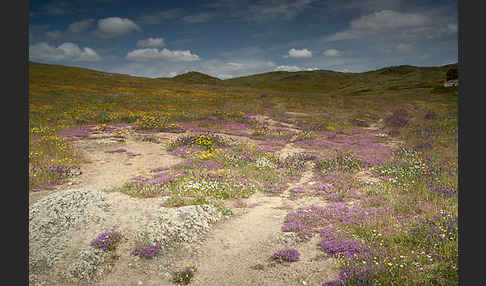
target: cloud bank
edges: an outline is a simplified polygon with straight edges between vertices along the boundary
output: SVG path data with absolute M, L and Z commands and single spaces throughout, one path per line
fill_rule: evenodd
M 30 58 L 39 60 L 56 61 L 87 62 L 100 61 L 101 57 L 92 49 L 88 47 L 85 47 L 81 50 L 78 45 L 73 43 L 69 42 L 64 43 L 57 47 L 51 46 L 44 42 L 36 44 L 29 46 L 29 56 Z
M 114 17 L 108 17 L 110 18 L 99 19 L 97 25 L 97 29 L 95 32 L 97 35 L 103 38 L 112 38 L 122 36 L 130 33 L 134 31 L 141 31 L 141 28 L 131 20 L 126 18 Z
M 199 60 L 199 56 L 190 52 L 192 51 L 186 50 L 174 50 L 172 51 L 165 48 L 159 51 L 158 49 L 154 48 L 144 48 L 142 49 L 137 49 L 130 52 L 126 56 L 126 60 L 137 61 L 143 61 L 162 60 L 177 61 L 184 62 L 191 61 L 195 61 Z
M 285 58 L 308 58 L 312 57 L 312 53 L 307 49 L 302 49 L 300 50 L 293 48 L 288 51 L 288 54 L 283 56 Z

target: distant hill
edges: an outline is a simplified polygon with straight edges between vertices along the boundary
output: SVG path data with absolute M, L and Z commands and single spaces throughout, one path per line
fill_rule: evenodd
M 173 81 L 190 83 L 197 84 L 218 84 L 222 82 L 222 80 L 218 78 L 210 76 L 206 74 L 198 72 L 192 71 L 190 72 L 178 75 L 169 79 Z
M 233 87 L 250 88 L 288 92 L 319 93 L 337 93 L 341 95 L 359 95 L 371 93 L 388 93 L 401 90 L 422 89 L 436 89 L 442 86 L 446 78 L 447 71 L 452 67 L 457 67 L 457 63 L 438 67 L 419 67 L 406 65 L 386 67 L 377 70 L 359 73 L 348 73 L 325 70 L 303 71 L 294 72 L 278 71 L 246 76 L 223 80 L 203 73 L 193 71 L 170 78 L 152 78 L 138 77 L 121 74 L 103 72 L 84 68 L 29 62 L 30 78 L 30 83 L 50 82 L 67 85 L 80 85 L 85 87 L 98 86 L 102 82 L 105 87 L 116 86 L 122 83 L 134 88 L 141 87 L 155 87 L 163 85 L 177 86 L 179 83 L 228 88 Z
M 339 91 L 345 94 L 359 94 L 367 92 L 374 92 L 418 88 L 434 88 L 442 85 L 446 78 L 446 74 L 451 66 L 458 66 L 456 64 L 437 67 L 419 67 L 407 65 L 387 67 L 372 71 L 360 73 L 347 73 L 324 70 L 289 72 L 279 71 L 265 73 L 224 80 L 224 85 L 231 86 L 242 86 L 263 89 L 297 92 L 308 92 L 315 93 Z

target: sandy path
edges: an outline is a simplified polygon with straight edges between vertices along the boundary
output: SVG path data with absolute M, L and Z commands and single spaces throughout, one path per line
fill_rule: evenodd
M 80 149 L 84 157 L 90 163 L 83 164 L 81 168 L 83 172 L 80 176 L 73 178 L 68 182 L 64 184 L 56 186 L 54 190 L 46 190 L 29 193 L 29 204 L 30 204 L 54 192 L 76 186 L 89 187 L 101 190 L 108 190 L 113 188 L 122 186 L 138 175 L 150 175 L 150 170 L 160 167 L 170 167 L 184 160 L 181 158 L 170 154 L 165 150 L 170 138 L 177 136 L 176 134 L 166 133 L 159 133 L 151 136 L 159 139 L 160 143 L 144 142 L 135 138 L 142 135 L 131 134 L 125 137 L 125 142 L 109 139 L 83 140 L 74 142 L 75 146 Z M 120 148 L 126 149 L 126 152 L 116 153 L 110 153 L 104 152 Z M 133 157 L 128 155 L 129 151 L 138 155 Z
M 307 242 L 300 242 L 290 235 L 288 241 L 285 240 L 286 235 L 280 231 L 287 211 L 279 208 L 284 204 L 298 204 L 279 197 L 265 197 L 262 193 L 257 193 L 248 200 L 249 203 L 259 203 L 256 207 L 248 209 L 246 213 L 222 224 L 215 228 L 209 237 L 201 247 L 200 254 L 182 257 L 177 266 L 182 269 L 186 265 L 198 265 L 197 279 L 190 284 L 197 285 L 320 285 L 324 282 L 338 277 L 338 271 L 333 259 L 324 260 L 316 257 L 323 254 L 317 247 L 319 237 L 317 236 Z M 299 261 L 285 265 L 274 262 L 269 259 L 273 253 L 285 247 L 296 247 L 301 255 Z
M 182 161 L 182 159 L 176 156 L 167 153 L 166 148 L 167 140 L 163 141 L 159 144 L 155 144 L 150 142 L 139 142 L 132 140 L 127 140 L 127 142 L 118 146 L 111 146 L 102 151 L 96 148 L 81 147 L 91 152 L 86 152 L 88 158 L 92 163 L 85 166 L 83 174 L 79 177 L 79 184 L 87 186 L 91 186 L 98 189 L 108 189 L 121 186 L 129 180 L 139 174 L 144 175 L 148 175 L 152 169 L 159 167 L 170 167 Z M 131 158 L 125 153 L 104 153 L 108 149 L 116 149 L 123 148 L 130 152 L 140 154 Z
M 266 196 L 261 193 L 257 193 L 247 200 L 249 204 L 256 203 L 257 207 L 246 209 L 245 213 L 218 226 L 202 246 L 199 255 L 182 257 L 179 263 L 179 269 L 187 265 L 198 265 L 197 279 L 191 284 L 199 285 L 320 285 L 324 282 L 338 278 L 338 271 L 333 259 L 324 260 L 316 257 L 323 254 L 317 247 L 319 236 L 314 236 L 309 242 L 300 242 L 297 238 L 285 240 L 286 235 L 293 237 L 291 233 L 285 234 L 281 230 L 287 210 L 280 208 L 286 205 L 294 207 L 315 204 L 324 204 L 319 198 L 306 198 L 295 200 L 289 200 L 289 190 L 298 186 L 302 186 L 311 181 L 312 176 L 313 162 L 308 162 L 299 181 L 291 184 L 280 196 Z M 273 253 L 285 247 L 296 247 L 301 254 L 301 260 L 284 266 L 268 259 Z M 302 151 L 289 145 L 283 152 L 286 156 Z
M 217 224 L 213 230 L 200 245 L 193 245 L 191 249 L 181 249 L 174 251 L 173 255 L 158 259 L 135 262 L 127 254 L 114 264 L 112 271 L 93 285 L 174 285 L 170 280 L 170 273 L 187 265 L 197 265 L 198 271 L 191 285 L 319 285 L 328 280 L 337 279 L 338 270 L 333 259 L 315 258 L 323 253 L 317 248 L 318 235 L 307 242 L 301 242 L 289 233 L 280 232 L 288 210 L 280 208 L 285 205 L 296 207 L 313 204 L 323 205 L 323 201 L 316 198 L 289 200 L 289 190 L 298 186 L 305 186 L 312 178 L 312 163 L 308 162 L 304 172 L 299 181 L 290 185 L 282 196 L 266 196 L 261 193 L 255 194 L 247 200 L 249 204 L 256 203 L 255 208 L 235 209 L 235 215 Z M 159 139 L 160 143 L 143 142 L 135 139 L 134 135 L 128 135 L 123 143 L 103 143 L 99 140 L 84 140 L 76 143 L 85 153 L 87 158 L 91 163 L 82 166 L 83 174 L 70 183 L 77 186 L 90 187 L 105 190 L 123 185 L 137 175 L 149 175 L 151 169 L 159 167 L 169 167 L 183 161 L 178 157 L 168 154 L 165 150 L 169 139 L 178 134 L 158 133 L 150 135 Z M 149 210 L 157 207 L 161 203 L 157 198 L 138 203 L 124 194 L 113 193 L 109 196 L 115 200 L 117 207 L 110 214 L 128 232 L 137 228 L 137 221 L 142 222 L 151 216 Z M 287 265 L 277 263 L 269 259 L 272 254 L 285 247 L 296 247 L 302 256 L 300 260 Z M 284 157 L 304 150 L 288 144 L 278 154 Z M 124 153 L 108 153 L 104 151 L 121 148 L 140 155 L 131 157 Z M 54 191 L 35 192 L 31 198 L 32 202 Z M 272 126 L 279 123 L 264 116 L 257 119 L 267 122 Z M 120 253 L 128 253 L 130 244 L 122 244 Z M 237 140 L 248 141 L 247 137 L 230 136 Z M 55 191 L 63 189 L 71 185 L 61 185 Z M 289 128 L 293 128 L 291 124 L 286 124 Z

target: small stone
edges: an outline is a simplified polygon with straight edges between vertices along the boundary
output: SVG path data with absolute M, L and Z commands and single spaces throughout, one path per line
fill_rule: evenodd
M 257 270 L 264 270 L 264 265 L 260 264 L 256 264 L 256 265 L 252 267 L 252 269 Z
M 142 281 L 138 281 L 138 285 L 142 285 L 144 283 Z

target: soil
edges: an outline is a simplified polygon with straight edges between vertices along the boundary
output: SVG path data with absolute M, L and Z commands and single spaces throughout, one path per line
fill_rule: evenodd
M 251 208 L 233 209 L 234 215 L 217 223 L 205 240 L 189 249 L 178 249 L 163 258 L 145 261 L 134 261 L 129 254 L 129 243 L 122 244 L 116 252 L 120 257 L 114 264 L 111 271 L 91 285 L 174 285 L 171 281 L 171 272 L 182 269 L 187 265 L 196 265 L 198 270 L 191 285 L 321 285 L 325 281 L 337 279 L 339 271 L 334 260 L 320 257 L 323 253 L 316 247 L 320 236 L 316 235 L 309 241 L 305 242 L 294 239 L 285 239 L 287 234 L 280 231 L 289 207 L 295 208 L 313 204 L 325 205 L 325 201 L 317 198 L 291 198 L 289 190 L 299 186 L 309 186 L 312 182 L 312 162 L 307 162 L 304 172 L 299 181 L 292 184 L 279 196 L 267 196 L 261 193 L 257 193 L 247 200 L 250 205 L 255 202 L 256 206 Z M 120 187 L 138 175 L 150 176 L 150 170 L 160 167 L 170 167 L 184 160 L 167 152 L 166 147 L 170 139 L 181 135 L 170 133 L 156 133 L 148 135 L 142 135 L 131 132 L 122 141 L 111 138 L 73 141 L 89 161 L 81 166 L 83 174 L 53 189 L 29 193 L 30 204 L 52 193 L 61 191 L 74 187 L 90 187 L 101 190 L 108 190 L 114 187 Z M 134 231 L 143 216 L 150 216 L 150 210 L 159 207 L 162 202 L 162 198 L 136 199 L 119 192 L 110 192 L 109 197 L 115 207 L 109 215 L 115 217 L 125 231 Z M 289 264 L 282 264 L 269 260 L 270 255 L 285 247 L 296 247 L 301 255 L 300 260 Z M 258 115 L 254 119 L 271 127 L 281 124 L 295 131 L 299 129 L 290 124 L 275 121 L 266 116 Z M 277 153 L 282 157 L 305 151 L 289 143 Z M 96 233 L 94 230 L 79 234 L 78 243 L 86 243 Z M 157 139 L 158 143 L 140 141 L 140 136 L 150 136 Z M 252 142 L 246 136 L 229 136 L 241 142 Z M 127 152 L 110 153 L 104 152 L 123 147 Z M 364 173 L 359 176 L 366 181 L 372 181 L 370 174 Z M 139 155 L 129 156 L 128 151 Z

